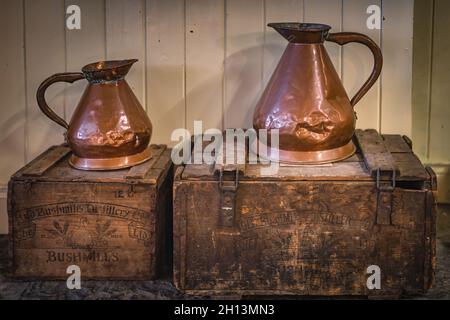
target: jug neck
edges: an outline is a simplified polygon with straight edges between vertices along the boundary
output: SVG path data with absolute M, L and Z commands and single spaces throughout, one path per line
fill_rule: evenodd
M 313 23 L 301 23 L 289 22 L 287 23 L 269 23 L 268 26 L 273 28 L 291 43 L 302 44 L 322 43 L 327 39 L 328 33 L 331 28 L 329 25 Z
M 123 79 L 129 71 L 131 67 L 134 63 L 138 61 L 137 59 L 129 59 L 127 60 L 120 60 L 100 61 L 89 64 L 83 67 L 82 71 L 86 79 L 91 83 L 101 83 L 114 81 L 118 81 Z

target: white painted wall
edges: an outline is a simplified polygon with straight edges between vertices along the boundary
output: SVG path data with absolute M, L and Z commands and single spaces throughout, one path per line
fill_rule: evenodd
M 203 120 L 206 127 L 250 127 L 253 109 L 287 42 L 265 24 L 281 20 L 330 23 L 333 32 L 350 31 L 365 33 L 371 37 L 382 47 L 385 63 L 381 79 L 357 106 L 359 128 L 375 128 L 385 133 L 411 134 L 411 76 L 412 56 L 413 0 L 75 0 L 0 0 L 0 32 L 2 43 L 0 50 L 0 67 L 2 78 L 0 89 L 0 185 L 5 186 L 11 174 L 51 145 L 62 142 L 62 129 L 45 117 L 38 109 L 35 98 L 36 89 L 42 80 L 56 72 L 78 71 L 87 63 L 105 59 L 138 58 L 127 79 L 154 124 L 153 143 L 169 143 L 171 130 L 181 127 L 193 128 L 193 120 Z M 350 97 L 362 85 L 372 68 L 372 59 L 369 51 L 361 45 L 349 44 L 342 48 L 334 44 L 326 45 Z M 49 104 L 69 121 L 84 86 L 83 82 L 70 85 L 54 85 L 47 94 Z M 382 8 L 385 19 L 383 30 L 368 30 L 366 26 L 367 6 L 377 4 Z M 70 4 L 80 5 L 82 15 L 81 30 L 65 30 L 65 9 Z M 0 233 L 6 232 L 5 191 L 0 196 Z

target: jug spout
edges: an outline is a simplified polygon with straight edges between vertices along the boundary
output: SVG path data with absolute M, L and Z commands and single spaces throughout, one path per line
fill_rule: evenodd
M 285 23 L 269 23 L 268 26 L 273 28 L 281 35 L 287 40 L 291 43 L 323 43 L 328 35 L 328 31 L 332 28 L 328 25 L 315 23 L 304 23 L 289 22 Z
M 90 82 L 94 82 L 111 81 L 123 79 L 127 74 L 134 63 L 138 61 L 138 59 L 128 59 L 124 60 L 118 60 L 100 61 L 88 64 L 81 69 L 86 79 Z

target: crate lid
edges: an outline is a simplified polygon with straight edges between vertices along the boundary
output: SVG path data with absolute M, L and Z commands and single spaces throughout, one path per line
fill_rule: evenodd
M 152 153 L 152 157 L 147 161 L 141 164 L 128 168 L 116 170 L 104 171 L 87 171 L 75 169 L 69 165 L 68 160 L 72 151 L 66 144 L 51 147 L 12 176 L 12 180 L 54 181 L 63 182 L 74 182 L 78 181 L 87 182 L 129 182 L 136 181 L 151 184 L 157 184 L 161 177 L 165 176 L 172 163 L 170 157 L 170 149 L 165 145 L 151 145 L 150 149 Z
M 356 154 L 345 160 L 329 164 L 319 165 L 300 165 L 280 164 L 277 173 L 267 174 L 262 169 L 269 166 L 258 163 L 241 165 L 236 169 L 241 172 L 239 179 L 244 180 L 309 181 L 314 180 L 333 181 L 373 181 L 380 172 L 380 181 L 387 181 L 392 178 L 392 173 L 394 173 L 396 181 L 425 181 L 430 180 L 430 174 L 412 150 L 411 140 L 405 136 L 397 135 L 381 135 L 375 130 L 355 130 L 354 142 L 357 146 Z M 193 180 L 218 180 L 220 170 L 230 170 L 230 165 L 225 166 L 202 164 L 187 164 L 180 179 Z M 245 154 L 248 155 L 248 149 Z

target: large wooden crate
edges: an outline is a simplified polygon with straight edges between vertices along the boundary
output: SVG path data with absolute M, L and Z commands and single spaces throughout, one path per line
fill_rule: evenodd
M 82 171 L 71 168 L 67 162 L 71 152 L 67 146 L 56 146 L 49 149 L 36 159 L 12 176 L 9 183 L 8 204 L 10 235 L 10 250 L 12 262 L 11 276 L 19 278 L 31 278 L 64 279 L 68 277 L 67 266 L 74 265 L 80 266 L 82 279 L 151 279 L 164 274 L 163 266 L 169 266 L 171 259 L 170 239 L 172 200 L 172 163 L 170 157 L 170 150 L 163 145 L 152 145 L 152 158 L 146 162 L 128 169 L 109 171 Z
M 359 131 L 355 135 L 355 142 L 358 146 L 358 153 L 347 160 L 329 165 L 313 166 L 281 166 L 275 176 L 261 176 L 261 165 L 232 166 L 196 165 L 192 164 L 177 168 L 174 180 L 174 282 L 179 289 L 187 293 L 206 295 L 275 295 L 364 296 L 373 297 L 423 293 L 433 284 L 435 259 L 435 203 L 433 193 L 436 188 L 435 177 L 431 168 L 425 168 L 411 150 L 411 143 L 408 138 L 397 135 L 379 135 L 375 130 Z M 368 289 L 367 282 L 373 271 L 369 266 L 379 266 L 381 274 L 381 289 Z

